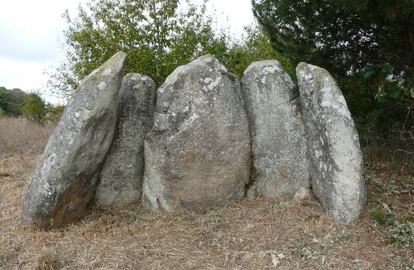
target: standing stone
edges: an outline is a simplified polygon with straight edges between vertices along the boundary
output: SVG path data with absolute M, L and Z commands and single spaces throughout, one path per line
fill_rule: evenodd
M 177 68 L 167 79 L 158 91 L 156 110 L 153 129 L 150 133 L 145 143 L 145 168 L 143 192 L 144 206 L 153 210 L 174 211 L 183 209 L 192 210 L 199 210 L 223 205 L 232 199 L 244 197 L 245 187 L 249 180 L 250 166 L 250 143 L 247 116 L 244 108 L 240 90 L 240 81 L 214 58 L 210 56 L 204 56 L 187 65 Z
M 152 128 L 155 97 L 155 83 L 151 78 L 137 74 L 128 74 L 123 79 L 118 102 L 118 122 L 114 140 L 104 163 L 100 177 L 100 182 L 97 187 L 96 196 L 97 203 L 103 205 L 117 205 L 126 204 L 140 199 L 142 192 L 142 185 L 144 169 L 144 140 L 145 134 Z
M 112 141 L 116 125 L 117 99 L 121 82 L 123 69 L 126 63 L 126 54 L 119 52 L 83 80 L 79 89 L 65 109 L 60 121 L 50 139 L 42 157 L 36 169 L 26 195 L 23 207 L 22 217 L 24 221 L 43 228 L 58 227 L 74 221 L 81 217 L 95 190 L 98 170 L 108 151 Z
M 254 184 L 252 188 L 256 189 L 257 194 L 274 200 L 284 194 L 293 197 L 298 190 L 309 187 L 309 178 L 308 161 L 306 155 L 306 147 L 302 117 L 297 106 L 298 101 L 294 94 L 294 83 L 278 62 L 273 60 L 257 62 L 250 65 L 244 74 L 242 91 L 248 111 L 252 144 L 253 164 L 253 178 Z
M 353 221 L 358 218 L 364 207 L 366 196 L 365 183 L 363 177 L 363 164 L 358 135 L 352 118 L 344 98 L 335 81 L 327 71 L 321 68 L 301 62 L 296 69 L 300 92 L 300 100 L 302 104 L 308 148 L 308 154 L 311 164 L 310 168 L 313 190 L 327 213 L 331 215 L 339 222 L 346 223 Z

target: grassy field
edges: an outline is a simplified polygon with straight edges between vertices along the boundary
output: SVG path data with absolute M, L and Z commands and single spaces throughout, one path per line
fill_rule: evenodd
M 325 215 L 315 198 L 308 198 L 300 202 L 280 200 L 275 202 L 259 199 L 255 201 L 242 200 L 234 202 L 223 208 L 202 213 L 158 214 L 147 212 L 138 203 L 117 209 L 107 209 L 92 207 L 85 218 L 78 223 L 59 230 L 41 231 L 21 225 L 20 218 L 22 200 L 34 168 L 53 126 L 42 127 L 24 120 L 0 119 L 0 269 L 294 269 L 414 269 L 414 177 L 406 164 L 396 164 L 373 162 L 367 166 L 366 173 L 369 195 L 366 210 L 358 222 L 348 225 L 338 225 Z

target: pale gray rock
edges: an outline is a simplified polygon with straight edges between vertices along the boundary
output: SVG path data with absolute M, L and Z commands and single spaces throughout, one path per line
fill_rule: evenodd
M 98 171 L 110 147 L 116 126 L 117 106 L 117 99 L 121 83 L 123 69 L 126 63 L 126 53 L 119 52 L 101 66 L 94 71 L 82 81 L 79 88 L 64 111 L 60 121 L 50 139 L 33 175 L 31 183 L 27 191 L 23 206 L 22 217 L 25 222 L 43 228 L 58 227 L 74 221 L 81 217 L 85 210 L 95 191 Z
M 310 168 L 312 187 L 326 212 L 342 223 L 347 223 L 356 220 L 363 210 L 366 199 L 366 190 L 363 175 L 363 164 L 358 135 L 352 118 L 343 95 L 332 76 L 324 69 L 301 62 L 296 69 L 300 93 L 300 100 L 302 105 L 308 148 L 308 154 L 311 163 Z
M 96 193 L 96 200 L 98 204 L 107 206 L 110 205 L 120 205 L 130 203 L 140 199 L 142 192 L 142 185 L 144 169 L 144 143 L 145 135 L 152 127 L 156 93 L 155 88 L 155 83 L 151 78 L 137 74 L 128 74 L 123 79 L 118 101 L 118 121 L 114 140 L 104 163 Z
M 302 201 L 309 199 L 312 197 L 310 189 L 306 188 L 302 188 L 298 190 L 294 196 L 294 200 L 299 202 Z
M 225 205 L 230 200 L 243 197 L 245 193 L 245 187 L 249 180 L 250 175 L 250 143 L 247 117 L 240 91 L 240 81 L 214 58 L 210 56 L 204 56 L 187 65 L 179 67 L 169 76 L 164 84 L 158 89 L 156 110 L 153 129 L 145 142 L 145 169 L 143 191 L 143 202 L 145 207 L 160 211 L 198 210 Z
M 252 63 L 245 72 L 242 81 L 242 91 L 248 112 L 252 145 L 253 167 L 254 175 L 252 176 L 257 195 L 273 199 L 279 198 L 282 194 L 292 197 L 298 190 L 309 186 L 309 177 L 308 160 L 306 154 L 306 145 L 302 117 L 298 108 L 298 99 L 294 92 L 295 85 L 289 76 L 275 59 Z

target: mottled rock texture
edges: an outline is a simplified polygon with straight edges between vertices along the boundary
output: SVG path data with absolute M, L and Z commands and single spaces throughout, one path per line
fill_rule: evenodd
M 145 168 L 143 192 L 144 206 L 155 210 L 170 211 L 204 209 L 223 205 L 232 199 L 244 197 L 245 187 L 249 180 L 250 174 L 250 144 L 247 115 L 242 100 L 239 80 L 231 74 L 214 58 L 210 56 L 204 56 L 187 65 L 179 67 L 169 76 L 164 84 L 159 88 L 153 129 L 145 143 Z
M 26 195 L 23 207 L 22 217 L 24 221 L 43 228 L 58 227 L 76 220 L 84 213 L 86 206 L 91 199 L 95 190 L 98 171 L 111 145 L 116 125 L 117 99 L 121 83 L 123 69 L 126 63 L 126 54 L 119 52 L 88 76 L 81 82 L 80 87 L 66 108 L 56 129 L 49 140 L 43 155 L 36 169 Z
M 309 173 L 303 122 L 298 107 L 298 98 L 294 93 L 295 84 L 277 61 L 271 60 L 252 63 L 244 73 L 242 90 L 249 118 L 252 147 L 253 165 L 253 177 L 254 184 L 252 188 L 256 190 L 257 194 L 268 198 L 275 199 L 285 194 L 293 197 L 298 190 L 309 186 Z
M 301 62 L 296 69 L 300 93 L 300 100 L 302 105 L 308 149 L 308 155 L 311 162 L 310 171 L 313 189 L 325 210 L 339 222 L 346 223 L 353 221 L 358 218 L 364 207 L 366 196 L 365 183 L 363 177 L 363 166 L 359 140 L 355 125 L 343 96 L 335 81 L 327 71 L 321 68 Z
M 146 133 L 151 129 L 152 125 L 156 94 L 154 81 L 151 78 L 137 74 L 128 74 L 123 79 L 118 101 L 118 121 L 114 140 L 104 163 L 96 193 L 96 200 L 99 205 L 120 205 L 129 203 L 141 199 L 144 168 L 144 141 Z

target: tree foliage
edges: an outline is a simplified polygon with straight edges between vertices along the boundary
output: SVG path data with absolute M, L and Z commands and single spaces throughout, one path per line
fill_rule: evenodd
M 268 34 L 275 49 L 292 60 L 295 65 L 302 60 L 328 69 L 337 79 L 348 101 L 351 111 L 357 118 L 360 130 L 365 131 L 369 130 L 374 134 L 390 134 L 392 130 L 398 130 L 402 132 L 409 132 L 414 123 L 414 1 L 409 0 L 292 0 L 252 0 L 255 16 Z
M 129 58 L 127 72 L 136 72 L 151 76 L 159 86 L 175 68 L 181 65 L 186 64 L 195 58 L 204 54 L 213 54 L 233 72 L 240 76 L 251 62 L 266 59 L 277 59 L 293 74 L 293 66 L 288 59 L 273 49 L 267 36 L 258 25 L 246 29 L 244 37 L 240 40 L 235 40 L 225 29 L 217 30 L 211 17 L 206 15 L 206 1 L 201 5 L 196 6 L 184 1 L 176 0 L 124 0 L 120 1 L 104 0 L 92 0 L 84 7 L 79 7 L 77 15 L 73 18 L 66 11 L 65 16 L 68 26 L 66 32 L 66 60 L 52 76 L 50 82 L 55 89 L 71 94 L 78 85 L 79 81 L 119 50 L 126 52 Z
M 47 112 L 46 107 L 46 105 L 39 95 L 33 93 L 27 95 L 21 108 L 22 115 L 25 117 L 29 119 L 37 122 L 42 123 Z
M 59 121 L 64 111 L 65 107 L 62 105 L 58 105 L 46 104 L 46 107 L 47 113 L 45 116 L 44 121 L 46 122 L 50 122 L 54 123 Z
M 283 55 L 273 48 L 268 37 L 261 27 L 254 24 L 252 27 L 245 27 L 245 34 L 241 41 L 232 44 L 228 49 L 226 54 L 217 56 L 230 70 L 232 72 L 241 77 L 246 69 L 251 63 L 256 61 L 274 59 L 278 60 L 288 73 L 292 76 L 294 76 L 295 68 L 289 58 Z
M 296 61 L 308 61 L 328 68 L 332 71 L 342 74 L 354 74 L 364 71 L 366 78 L 381 72 L 398 76 L 403 72 L 408 80 L 414 80 L 414 2 L 410 0 L 321 0 L 314 1 L 302 0 L 295 1 L 291 0 L 253 0 L 255 15 L 269 34 L 274 45 L 278 50 L 288 55 Z
M 54 118 L 46 119 L 46 114 L 53 114 L 56 110 L 60 111 L 60 106 L 54 106 L 50 104 L 46 104 L 38 94 L 34 93 L 28 94 L 19 89 L 15 89 L 9 90 L 3 87 L 0 87 L 0 117 L 25 117 L 32 120 L 42 123 L 46 121 L 51 121 L 55 120 Z
M 24 92 L 19 89 L 15 89 L 9 90 L 3 87 L 0 87 L 0 108 L 3 112 L 4 115 L 15 116 L 19 116 L 21 113 L 21 108 L 24 102 L 26 95 Z
M 70 94 L 76 88 L 80 80 L 118 51 L 125 51 L 129 57 L 127 72 L 139 72 L 150 76 L 159 84 L 178 66 L 186 63 L 195 57 L 208 53 L 222 53 L 227 44 L 227 37 L 223 34 L 218 34 L 212 29 L 211 18 L 205 16 L 205 5 L 195 6 L 190 4 L 180 5 L 180 0 L 124 0 L 120 1 L 104 0 L 92 0 L 84 7 L 79 7 L 77 16 L 73 19 L 68 12 L 64 15 L 69 26 L 66 31 L 66 60 L 52 77 L 51 85 Z

